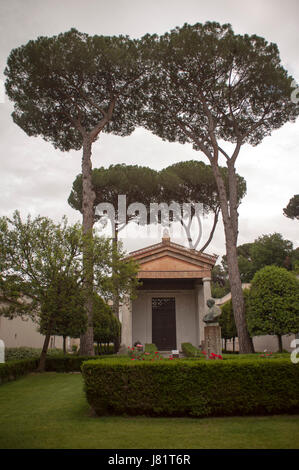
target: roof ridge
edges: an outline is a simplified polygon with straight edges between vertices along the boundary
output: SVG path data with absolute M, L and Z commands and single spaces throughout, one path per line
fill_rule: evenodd
M 145 253 L 159 247 L 168 247 L 172 246 L 188 253 L 196 256 L 197 255 L 203 256 L 212 260 L 217 259 L 218 255 L 212 255 L 193 249 L 186 247 L 183 245 L 170 241 L 166 243 L 161 242 L 136 250 L 129 252 L 130 253 L 126 256 L 133 256 L 137 254 Z

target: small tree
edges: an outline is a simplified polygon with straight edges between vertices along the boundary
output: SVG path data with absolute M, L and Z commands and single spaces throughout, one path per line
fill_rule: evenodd
M 225 303 L 221 308 L 222 312 L 219 318 L 219 324 L 221 327 L 221 335 L 225 342 L 225 350 L 226 348 L 226 341 L 229 339 L 233 339 L 233 351 L 235 351 L 235 339 L 237 336 L 237 331 L 233 311 L 232 301 L 231 299 Z M 249 309 L 249 297 L 250 293 L 249 289 L 244 289 L 243 292 L 245 303 L 245 314 L 247 318 L 247 313 Z
M 282 335 L 293 333 L 298 333 L 299 329 L 299 282 L 293 273 L 286 270 L 287 269 L 274 266 L 266 266 L 256 273 L 251 284 L 250 295 L 250 307 L 247 316 L 248 327 L 252 335 L 277 335 L 278 341 L 279 351 L 282 352 Z
M 66 218 L 59 224 L 53 223 L 50 219 L 39 216 L 32 220 L 29 215 L 24 223 L 19 213 L 15 212 L 12 218 L 4 217 L 0 218 L 0 275 L 1 299 L 5 304 L 0 313 L 12 318 L 18 315 L 29 316 L 37 323 L 41 325 L 46 335 L 40 360 L 39 370 L 43 370 L 50 337 L 57 327 L 63 333 L 67 321 L 64 315 L 70 315 L 73 307 L 76 311 L 81 326 L 80 308 L 86 297 L 87 293 L 84 287 L 84 269 L 82 257 L 82 250 L 84 237 L 80 225 L 68 226 Z M 100 294 L 106 299 L 111 299 L 115 292 L 115 285 L 117 285 L 121 298 L 125 295 L 131 295 L 138 282 L 136 278 L 137 266 L 135 262 L 131 260 L 123 261 L 124 253 L 119 249 L 115 252 L 109 240 L 99 237 L 94 233 L 90 250 L 94 265 L 93 282 L 96 292 Z
M 84 292 L 82 288 L 74 277 L 72 278 L 62 273 L 51 285 L 45 295 L 41 303 L 41 310 L 39 320 L 39 331 L 46 336 L 55 335 L 63 337 L 63 349 L 65 355 L 66 353 L 66 337 L 77 338 L 86 331 L 87 323 L 87 319 L 84 307 Z
M 111 307 L 99 296 L 95 294 L 94 299 L 93 311 L 94 331 L 94 340 L 97 344 L 97 354 L 99 354 L 103 343 L 105 344 L 114 343 L 114 348 L 115 352 L 117 352 L 120 341 L 121 325 L 119 321 L 113 314 Z

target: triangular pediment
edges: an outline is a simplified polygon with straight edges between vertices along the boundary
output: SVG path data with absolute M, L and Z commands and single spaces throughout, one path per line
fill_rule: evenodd
M 167 271 L 196 271 L 202 268 L 208 268 L 208 266 L 202 263 L 197 263 L 190 260 L 185 259 L 185 260 L 171 254 L 164 254 L 149 260 L 141 260 L 139 263 L 142 270 Z
M 187 248 L 169 241 L 162 241 L 162 242 L 130 253 L 128 257 L 136 260 L 139 265 L 139 269 L 138 278 L 198 278 L 209 277 L 212 268 L 216 261 L 217 257 L 209 255 L 193 250 Z

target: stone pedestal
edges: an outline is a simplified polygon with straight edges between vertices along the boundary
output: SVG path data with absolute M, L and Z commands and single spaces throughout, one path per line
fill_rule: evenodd
M 129 297 L 126 297 L 126 298 L 123 303 L 122 308 L 122 319 L 121 324 L 122 322 L 121 333 L 121 345 L 123 345 L 127 348 L 132 346 L 132 302 Z
M 0 340 L 0 363 L 4 363 L 5 361 L 5 345 L 3 340 Z
M 197 312 L 197 345 L 203 345 L 204 341 L 204 330 L 205 324 L 203 320 L 204 315 L 208 312 L 207 301 L 211 296 L 211 278 L 207 277 L 202 279 L 202 282 L 198 281 L 195 285 L 196 298 Z
M 203 346 L 208 358 L 210 357 L 211 353 L 213 353 L 217 355 L 221 355 L 222 351 L 221 334 L 221 327 L 217 324 L 219 323 L 212 324 L 214 323 L 210 324 L 204 327 L 204 341 Z

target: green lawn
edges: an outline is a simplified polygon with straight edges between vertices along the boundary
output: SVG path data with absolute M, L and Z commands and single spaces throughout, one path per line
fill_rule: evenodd
M 218 448 L 275 449 L 299 448 L 299 416 L 287 416 L 216 418 L 199 419 L 185 418 L 107 417 L 102 418 L 92 417 L 84 395 L 82 378 L 80 374 L 47 373 L 43 374 L 32 374 L 16 381 L 0 386 L 0 449 L 27 448 L 48 448 L 73 449 L 77 448 L 100 449 L 158 448 L 162 449 L 181 448 L 192 449 Z

